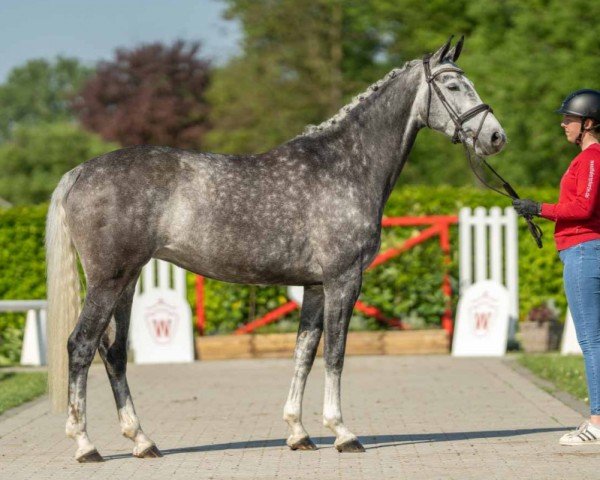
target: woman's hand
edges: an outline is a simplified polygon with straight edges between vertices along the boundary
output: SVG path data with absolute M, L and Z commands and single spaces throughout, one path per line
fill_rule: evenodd
M 532 200 L 526 199 L 514 199 L 513 202 L 513 206 L 518 214 L 523 216 L 530 217 L 534 215 L 540 216 L 541 212 L 541 203 L 536 202 Z

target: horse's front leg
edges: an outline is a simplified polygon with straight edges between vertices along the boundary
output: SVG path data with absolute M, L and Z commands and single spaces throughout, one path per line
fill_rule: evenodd
M 307 378 L 314 362 L 323 327 L 323 319 L 324 297 L 322 285 L 305 286 L 299 328 L 294 356 L 295 360 L 295 370 L 287 400 L 285 405 L 283 418 L 288 424 L 291 430 L 291 434 L 287 440 L 287 445 L 293 450 L 312 450 L 316 449 L 302 423 L 302 401 Z
M 324 317 L 324 324 L 325 332 L 324 339 L 325 383 L 323 418 L 323 423 L 335 433 L 336 437 L 334 445 L 339 452 L 365 452 L 364 448 L 354 434 L 344 425 L 341 410 L 341 380 L 348 328 L 354 305 L 359 295 L 362 281 L 362 273 L 360 268 L 354 268 L 324 283 L 325 302 Z

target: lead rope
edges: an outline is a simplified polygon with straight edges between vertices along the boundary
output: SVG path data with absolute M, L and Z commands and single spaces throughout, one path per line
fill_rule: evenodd
M 473 153 L 468 147 L 466 141 L 461 141 L 465 150 L 465 154 L 471 169 L 481 183 L 488 188 L 500 194 L 515 200 L 520 198 L 520 197 L 511 185 L 483 158 L 478 156 L 474 152 L 476 138 L 473 138 Z M 488 168 L 501 182 L 505 192 L 503 192 L 486 182 L 478 172 L 476 167 L 473 162 L 473 156 Z M 529 230 L 539 249 L 543 247 L 542 236 L 543 238 L 543 233 L 541 229 L 537 224 L 533 222 L 532 216 L 528 215 L 523 215 Z M 482 122 L 479 130 L 481 129 Z

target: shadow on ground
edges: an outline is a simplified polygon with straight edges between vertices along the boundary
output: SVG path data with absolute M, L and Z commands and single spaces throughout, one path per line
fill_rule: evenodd
M 455 441 L 512 437 L 539 433 L 558 432 L 566 431 L 572 429 L 564 427 L 554 428 L 521 429 L 513 430 L 497 430 L 443 433 L 408 434 L 360 436 L 359 439 L 367 450 L 419 443 Z M 264 440 L 252 440 L 244 442 L 235 442 L 168 449 L 160 449 L 164 456 L 169 455 L 227 450 L 261 448 L 270 447 L 286 447 L 285 439 L 266 439 Z M 333 436 L 325 437 L 311 437 L 316 446 L 332 446 L 335 440 Z M 131 457 L 131 454 L 116 454 L 104 456 L 105 460 L 113 460 Z

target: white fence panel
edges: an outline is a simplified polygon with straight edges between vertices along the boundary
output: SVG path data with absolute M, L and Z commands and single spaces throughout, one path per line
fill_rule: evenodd
M 519 309 L 518 286 L 518 260 L 517 215 L 513 207 L 508 207 L 503 210 L 499 207 L 492 207 L 489 212 L 483 207 L 478 207 L 473 211 L 466 206 L 459 211 L 459 287 L 461 291 L 465 289 L 474 283 L 485 280 L 493 280 L 505 286 L 509 292 L 509 313 L 513 322 L 517 322 Z
M 143 269 L 136 287 L 136 297 L 150 290 L 157 288 L 175 290 L 184 300 L 187 296 L 186 275 L 186 270 L 162 260 L 152 259 Z

